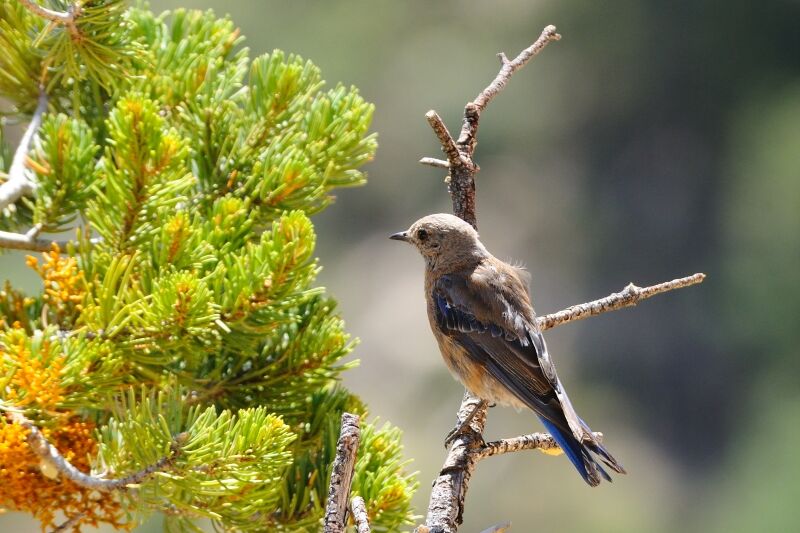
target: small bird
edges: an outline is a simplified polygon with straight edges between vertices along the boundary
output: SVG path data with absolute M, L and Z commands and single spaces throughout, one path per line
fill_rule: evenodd
M 588 426 L 576 413 L 558 378 L 544 339 L 537 325 L 527 286 L 529 276 L 523 269 L 509 265 L 493 256 L 480 241 L 477 231 L 464 220 L 450 214 L 435 214 L 419 219 L 406 231 L 393 234 L 389 238 L 414 244 L 425 260 L 425 294 L 430 325 L 448 369 L 468 390 L 486 402 L 533 410 L 589 486 L 597 486 L 602 478 L 611 481 L 610 476 L 598 462 L 597 458 L 614 471 L 622 474 L 626 471 L 597 440 Z M 462 431 L 466 423 L 453 431 Z

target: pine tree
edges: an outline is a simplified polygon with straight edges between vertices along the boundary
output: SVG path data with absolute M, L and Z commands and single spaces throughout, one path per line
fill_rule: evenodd
M 0 97 L 10 104 L 3 119 L 43 118 L 20 173 L 0 132 L 0 169 L 7 183 L 20 178 L 26 187 L 3 208 L 0 225 L 5 234 L 18 231 L 20 247 L 47 251 L 26 261 L 42 277 L 42 292 L 26 296 L 7 283 L 0 296 L 0 508 L 33 513 L 46 529 L 66 519 L 71 527 L 102 522 L 129 529 L 153 512 L 164 512 L 169 530 L 196 530 L 196 519 L 211 519 L 224 530 L 317 530 L 322 513 L 341 414 L 346 410 L 366 416 L 366 406 L 337 382 L 352 364 L 341 361 L 354 348 L 332 299 L 313 283 L 319 268 L 314 256 L 315 233 L 309 216 L 329 206 L 333 189 L 365 183 L 360 167 L 374 155 L 377 139 L 368 131 L 373 109 L 352 86 L 327 88 L 315 64 L 278 50 L 251 60 L 233 23 L 210 12 L 182 11 L 158 16 L 118 0 L 48 1 L 45 6 L 31 1 L 2 0 L 0 10 Z M 411 521 L 410 496 L 417 483 L 404 469 L 398 429 L 365 423 L 352 490 L 365 498 L 374 530 L 394 530 Z M 80 472 L 70 476 L 36 450 L 36 438 L 45 439 Z M 59 244 L 40 235 L 65 232 L 71 240 Z

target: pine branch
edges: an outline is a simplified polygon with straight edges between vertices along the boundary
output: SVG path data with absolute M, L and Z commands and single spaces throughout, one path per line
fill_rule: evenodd
M 356 455 L 360 439 L 359 416 L 349 413 L 342 413 L 341 430 L 337 445 L 337 451 L 332 467 L 328 496 L 324 520 L 324 533 L 344 533 L 346 525 L 346 516 L 350 491 L 356 462 Z
M 145 480 L 155 473 L 169 470 L 180 452 L 180 447 L 186 437 L 182 434 L 175 437 L 171 447 L 170 454 L 160 459 L 155 463 L 138 471 L 121 478 L 113 479 L 107 479 L 83 473 L 70 463 L 44 436 L 39 428 L 22 413 L 15 411 L 7 411 L 7 415 L 11 421 L 22 426 L 30 432 L 27 438 L 31 450 L 44 462 L 49 464 L 65 477 L 80 487 L 96 490 L 102 492 L 109 492 L 117 490 L 126 490 L 128 486 L 138 484 Z
M 29 180 L 25 172 L 25 163 L 33 138 L 41 125 L 42 117 L 47 108 L 48 98 L 44 90 L 40 89 L 38 104 L 29 124 L 18 145 L 8 172 L 8 179 L 0 187 L 0 210 L 4 209 L 15 202 L 24 195 L 34 193 L 36 184 Z

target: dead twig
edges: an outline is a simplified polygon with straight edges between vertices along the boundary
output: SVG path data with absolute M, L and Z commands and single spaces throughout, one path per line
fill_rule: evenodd
M 641 301 L 662 293 L 701 283 L 707 276 L 703 273 L 695 273 L 693 275 L 642 288 L 631 283 L 621 291 L 600 299 L 585 303 L 574 305 L 564 310 L 537 318 L 537 324 L 542 331 L 570 322 L 612 311 L 636 305 Z
M 340 435 L 337 444 L 337 452 L 333 463 L 329 487 L 327 504 L 324 519 L 324 533 L 341 533 L 345 531 L 346 523 L 346 516 L 355 466 L 357 451 L 360 439 L 359 416 L 348 413 L 343 413 L 342 418 Z
M 357 533 L 371 533 L 367 510 L 364 499 L 359 496 L 354 496 L 351 501 L 351 510 L 356 527 Z

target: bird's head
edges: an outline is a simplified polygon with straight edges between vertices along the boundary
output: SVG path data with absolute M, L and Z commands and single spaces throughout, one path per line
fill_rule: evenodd
M 433 214 L 422 218 L 413 223 L 408 230 L 390 235 L 391 239 L 407 242 L 414 245 L 421 253 L 429 267 L 454 267 L 484 258 L 489 254 L 480 241 L 477 231 L 468 223 L 458 217 L 448 214 Z

